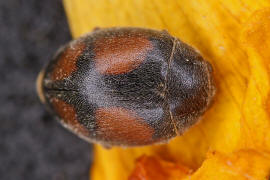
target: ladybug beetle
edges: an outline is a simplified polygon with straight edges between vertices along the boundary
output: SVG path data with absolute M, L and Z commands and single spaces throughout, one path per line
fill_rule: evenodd
M 211 65 L 203 59 L 201 55 L 188 45 L 164 31 L 139 28 L 105 28 L 96 30 L 71 42 L 60 49 L 52 60 L 40 73 L 38 80 L 38 90 L 41 101 L 46 105 L 51 113 L 68 129 L 89 142 L 96 142 L 108 147 L 113 146 L 139 146 L 165 142 L 174 137 L 181 134 L 191 126 L 198 121 L 199 117 L 206 111 L 215 93 L 215 88 L 213 82 Z

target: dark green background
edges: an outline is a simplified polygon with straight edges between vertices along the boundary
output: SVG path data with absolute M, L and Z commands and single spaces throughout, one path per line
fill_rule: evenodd
M 3 180 L 63 180 L 88 179 L 88 173 L 91 160 L 91 146 L 78 138 L 63 128 L 48 114 L 40 103 L 35 91 L 35 83 L 37 75 L 40 70 L 53 55 L 57 48 L 71 39 L 63 8 L 60 0 L 0 0 L 0 90 L 0 179 Z

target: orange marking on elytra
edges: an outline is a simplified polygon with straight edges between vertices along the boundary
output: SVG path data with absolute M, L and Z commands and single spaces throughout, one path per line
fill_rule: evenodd
M 133 144 L 137 145 L 141 144 L 145 144 L 153 141 L 152 137 L 154 133 L 154 129 L 150 126 L 140 117 L 134 112 L 130 110 L 119 107 L 113 107 L 109 108 L 101 108 L 97 109 L 95 116 L 98 127 L 97 133 L 101 135 L 105 139 L 109 141 L 120 142 L 127 144 Z
M 58 59 L 55 65 L 51 75 L 52 80 L 61 80 L 71 75 L 71 73 L 77 70 L 76 63 L 79 57 L 85 48 L 85 44 L 81 42 L 80 42 L 66 48 L 62 53 Z
M 113 75 L 121 74 L 129 72 L 137 68 L 144 60 L 148 51 L 152 49 L 153 47 L 150 41 L 144 37 L 132 37 L 129 36 L 125 37 L 117 37 L 105 38 L 95 41 L 94 49 L 96 56 L 95 58 L 97 71 L 102 74 L 106 74 Z
M 54 109 L 61 119 L 64 121 L 65 125 L 67 125 L 69 129 L 71 129 L 75 132 L 79 134 L 85 135 L 85 136 L 89 135 L 89 133 L 87 129 L 81 124 L 79 122 L 77 119 L 76 110 L 72 106 L 61 100 L 56 98 L 52 98 L 52 102 L 51 102 L 54 108 Z

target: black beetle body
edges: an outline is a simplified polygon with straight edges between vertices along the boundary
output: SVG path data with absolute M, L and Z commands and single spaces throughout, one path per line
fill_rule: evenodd
M 198 120 L 208 107 L 215 92 L 212 77 L 212 66 L 207 62 L 192 48 L 178 39 L 169 35 L 166 31 L 160 31 L 138 28 L 109 28 L 107 29 L 100 29 L 71 42 L 59 51 L 55 57 L 40 74 L 38 87 L 40 97 L 50 110 L 62 123 L 66 127 L 81 137 L 91 142 L 98 142 L 106 146 L 116 145 L 127 146 L 133 146 L 146 145 L 166 141 L 173 137 L 181 134 Z

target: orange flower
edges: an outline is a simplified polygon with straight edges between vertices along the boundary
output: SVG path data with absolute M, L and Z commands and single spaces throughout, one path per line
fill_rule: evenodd
M 161 172 L 171 173 L 172 177 L 175 170 L 167 171 L 166 167 L 184 167 L 191 170 L 192 174 L 188 174 L 185 178 L 196 179 L 265 179 L 270 176 L 270 84 L 270 7 L 270 1 L 264 0 L 228 0 L 224 1 L 218 0 L 132 0 L 63 0 L 72 33 L 75 38 L 97 27 L 128 26 L 136 26 L 159 29 L 165 29 L 175 36 L 198 49 L 201 53 L 213 66 L 217 92 L 214 103 L 204 116 L 202 120 L 183 135 L 172 140 L 168 144 L 126 149 L 115 147 L 111 149 L 105 149 L 95 144 L 95 160 L 91 173 L 92 179 L 97 180 L 109 179 L 113 180 L 126 179 L 141 172 L 138 168 L 147 172 L 151 173 L 151 169 L 147 168 L 148 159 L 155 158 L 157 166 L 165 168 Z

